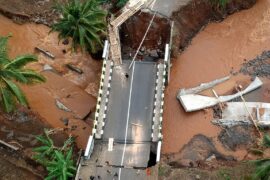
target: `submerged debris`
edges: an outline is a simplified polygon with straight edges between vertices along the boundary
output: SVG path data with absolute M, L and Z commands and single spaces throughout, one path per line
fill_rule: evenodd
M 69 69 L 76 72 L 80 74 L 83 74 L 83 71 L 79 68 L 70 63 L 65 65 L 68 67 L 66 68 L 70 68 Z
M 45 50 L 38 47 L 35 47 L 36 50 L 41 52 L 45 55 L 52 59 L 55 59 L 55 56 L 49 52 Z
M 67 112 L 71 112 L 72 111 L 68 108 L 62 103 L 58 100 L 56 99 L 55 103 L 56 101 L 56 105 L 58 108 Z

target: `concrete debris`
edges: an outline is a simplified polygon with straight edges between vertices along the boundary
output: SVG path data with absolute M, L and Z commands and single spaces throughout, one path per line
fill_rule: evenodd
M 43 53 L 45 55 L 52 59 L 55 59 L 55 56 L 49 52 L 45 50 L 38 47 L 35 47 L 36 50 Z
M 217 105 L 215 104 L 226 102 L 236 98 L 240 96 L 250 92 L 262 86 L 263 83 L 262 82 L 257 76 L 255 79 L 247 88 L 232 95 L 220 96 L 218 98 L 214 97 L 210 97 L 196 94 L 187 94 L 180 91 L 177 97 L 184 108 L 186 112 L 190 112 L 203 109 Z M 193 90 L 191 91 L 198 92 L 198 89 Z M 205 84 L 204 87 L 199 89 L 201 92 L 201 89 L 205 89 Z M 209 85 L 206 86 L 209 87 Z M 187 91 L 190 92 L 190 90 Z
M 0 139 L 0 144 L 5 146 L 13 150 L 17 151 L 19 148 L 10 144 L 7 143 L 1 140 Z
M 83 71 L 79 68 L 69 63 L 70 64 L 66 64 L 67 68 L 68 68 L 73 71 L 78 73 L 79 74 L 83 74 Z
M 215 80 L 210 82 L 200 84 L 199 86 L 193 88 L 185 89 L 180 89 L 178 96 L 180 96 L 190 94 L 196 94 L 200 92 L 215 86 L 230 79 L 230 76 L 228 76 L 218 79 Z
M 46 64 L 43 66 L 43 70 L 45 71 L 49 71 L 54 69 L 50 66 L 51 65 Z
M 216 119 L 212 121 L 213 124 L 218 125 L 224 127 L 229 127 L 229 128 L 236 125 L 252 125 L 252 123 L 250 120 L 249 114 L 246 110 L 244 106 L 244 103 L 240 102 L 229 102 L 231 103 L 227 103 L 227 107 L 223 110 L 222 117 L 221 119 Z M 252 102 L 246 102 L 247 107 L 249 112 L 251 113 L 255 120 L 255 123 L 260 127 L 270 127 L 270 103 Z
M 56 105 L 58 108 L 67 112 L 71 112 L 72 111 L 68 108 L 62 103 L 58 100 L 56 98 L 55 103 L 56 101 Z
M 60 120 L 65 124 L 63 125 L 68 126 L 69 122 L 69 119 L 67 118 L 60 118 Z
M 206 161 L 211 162 L 211 161 L 216 159 L 216 157 L 214 153 L 213 155 L 209 156 L 206 160 Z

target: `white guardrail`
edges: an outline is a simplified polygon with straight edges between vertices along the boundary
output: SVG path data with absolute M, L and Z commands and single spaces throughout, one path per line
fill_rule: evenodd
M 98 136 L 100 138 L 103 133 L 103 128 L 104 128 L 107 111 L 107 107 L 109 95 L 110 86 L 112 77 L 112 70 L 113 62 L 109 60 L 108 61 L 109 53 L 110 43 L 106 40 L 104 45 L 103 54 L 102 53 L 103 60 L 101 76 L 100 84 L 97 101 L 95 116 L 93 130 L 92 128 L 92 133 L 89 137 L 87 145 L 85 150 L 84 157 L 84 158 L 89 159 L 93 150 L 94 146 L 94 139 L 98 137 L 95 136 Z M 107 75 L 107 74 L 109 70 L 109 75 Z
M 168 73 L 168 63 L 170 56 L 170 45 L 166 44 L 165 50 L 164 63 L 162 64 L 158 64 L 157 76 L 156 83 L 155 91 L 154 106 L 153 120 L 152 133 L 152 141 L 154 142 L 158 142 L 157 145 L 157 153 L 156 162 L 159 162 L 160 160 L 161 148 L 163 135 L 162 134 L 162 124 L 163 118 L 164 98 L 164 93 L 166 82 L 168 77 L 167 73 Z

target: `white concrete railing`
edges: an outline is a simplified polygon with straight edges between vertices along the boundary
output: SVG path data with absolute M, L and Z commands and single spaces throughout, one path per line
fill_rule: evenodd
M 165 63 L 163 64 L 158 64 L 158 67 L 155 90 L 154 105 L 153 119 L 152 132 L 152 141 L 155 142 L 162 139 L 162 134 L 161 129 L 162 131 L 163 112 L 164 100 L 164 95 L 166 72 L 166 65 Z
M 93 136 L 98 139 L 102 137 L 103 132 L 103 128 L 105 124 L 106 115 L 107 111 L 107 106 L 109 95 L 111 79 L 112 79 L 112 72 L 113 62 L 109 60 L 108 59 L 109 55 L 110 45 L 108 41 L 106 39 L 105 43 L 102 56 L 104 58 L 103 61 L 101 76 L 100 84 L 97 101 L 95 116 L 93 129 L 92 130 L 92 136 Z

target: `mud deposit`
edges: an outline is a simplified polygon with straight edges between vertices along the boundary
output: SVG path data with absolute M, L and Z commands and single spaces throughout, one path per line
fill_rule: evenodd
M 231 150 L 235 151 L 236 149 L 241 147 L 242 146 L 246 147 L 244 148 L 249 148 L 254 146 L 256 142 L 256 134 L 254 131 L 254 129 L 246 126 L 234 126 L 234 127 L 227 129 L 223 129 L 219 135 L 218 138 L 221 143 L 222 141 L 223 146 L 228 149 Z
M 218 140 L 218 136 L 221 130 L 210 122 L 213 117 L 213 110 L 211 109 L 189 113 L 185 112 L 176 98 L 177 93 L 180 88 L 188 88 L 196 86 L 203 82 L 208 82 L 228 75 L 232 73 L 237 72 L 241 69 L 243 63 L 246 63 L 266 51 L 270 49 L 270 0 L 260 0 L 250 9 L 242 11 L 229 16 L 223 21 L 219 23 L 210 23 L 192 39 L 190 46 L 187 47 L 183 53 L 173 60 L 173 65 L 171 71 L 171 80 L 166 90 L 163 129 L 164 135 L 162 152 L 165 154 L 177 153 L 182 149 L 184 145 L 188 143 L 192 137 L 198 134 L 202 134 L 209 138 L 213 139 L 214 144 L 218 151 L 225 155 L 232 155 L 238 160 L 242 160 L 247 153 L 245 149 L 237 147 L 236 151 L 226 150 Z M 268 97 L 269 79 L 263 78 L 264 84 L 259 90 L 249 94 L 249 97 L 253 95 L 253 101 L 263 100 L 266 102 L 270 102 Z
M 189 141 L 189 143 L 184 146 L 179 153 L 174 154 L 169 156 L 168 159 L 169 165 L 171 165 L 174 167 L 200 167 L 204 161 L 223 160 L 227 160 L 232 161 L 235 159 L 232 157 L 227 157 L 219 153 L 212 142 L 209 138 L 203 135 L 200 134 L 195 136 Z
M 259 76 L 257 77 L 265 77 L 269 78 L 270 76 L 270 51 L 265 51 L 260 55 L 255 58 L 256 59 L 251 60 L 246 63 L 245 62 L 243 66 L 240 70 L 241 73 L 246 74 L 253 77 Z

